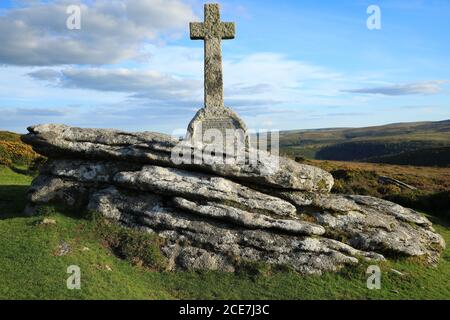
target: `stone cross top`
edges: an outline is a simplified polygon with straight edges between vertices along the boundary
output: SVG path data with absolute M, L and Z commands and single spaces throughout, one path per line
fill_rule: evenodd
M 235 24 L 231 22 L 221 22 L 220 17 L 220 9 L 218 4 L 205 4 L 204 11 L 204 23 L 194 22 L 190 23 L 190 36 L 192 40 L 205 40 L 204 48 L 205 54 L 204 70 L 205 108 L 224 108 L 223 91 L 223 77 L 222 64 L 221 39 L 234 39 L 235 35 Z

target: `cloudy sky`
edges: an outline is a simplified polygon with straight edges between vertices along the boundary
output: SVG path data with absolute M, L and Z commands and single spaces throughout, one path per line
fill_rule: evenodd
M 450 43 L 447 38 L 450 30 L 450 0 L 342 0 L 272 0 L 222 0 L 222 21 L 235 21 L 237 26 L 236 39 L 223 41 L 225 96 L 225 103 L 237 111 L 252 129 L 299 129 L 348 126 L 354 127 L 408 121 L 442 120 L 450 118 Z M 136 131 L 145 130 L 171 133 L 182 131 L 203 103 L 203 41 L 189 41 L 189 21 L 203 21 L 203 0 L 0 0 L 0 130 L 23 132 L 32 124 L 53 122 L 86 127 L 105 127 Z M 381 10 L 381 30 L 369 30 L 366 26 L 368 5 L 377 4 Z M 65 24 L 69 16 L 66 11 L 69 5 L 79 5 L 81 9 L 81 30 L 69 30 Z

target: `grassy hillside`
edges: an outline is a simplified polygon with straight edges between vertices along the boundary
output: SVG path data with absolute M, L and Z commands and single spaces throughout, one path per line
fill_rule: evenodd
M 445 121 L 392 124 L 383 126 L 362 128 L 345 128 L 280 132 L 280 145 L 282 153 L 294 157 L 303 157 L 311 159 L 351 161 L 378 162 L 397 164 L 436 166 L 450 166 L 450 157 L 448 157 L 450 145 L 450 120 Z
M 335 182 L 332 192 L 346 194 L 354 194 L 367 195 L 385 199 L 416 210 L 434 214 L 449 220 L 450 222 L 450 168 L 424 167 L 348 162 L 310 160 L 304 160 L 305 163 L 320 167 L 329 172 L 334 176 Z M 394 183 L 387 183 L 383 181 L 383 177 L 394 179 L 415 188 L 413 189 L 406 188 Z
M 422 148 L 417 150 L 407 151 L 403 151 L 399 153 L 394 154 L 390 154 L 382 156 L 373 157 L 367 160 L 370 162 L 378 163 L 397 164 L 404 165 L 427 166 L 433 165 L 436 166 L 444 167 L 449 165 L 450 153 L 450 147 L 437 147 L 433 148 Z
M 382 140 L 367 140 L 363 141 L 355 141 L 335 144 L 330 146 L 323 146 L 316 154 L 316 159 L 323 160 L 354 161 L 364 161 L 369 162 L 372 160 L 382 157 L 397 155 L 404 153 L 416 152 L 420 156 L 420 151 L 425 149 L 423 145 L 427 146 L 426 150 L 435 149 L 440 149 L 445 148 L 442 143 L 438 142 L 430 141 L 425 142 L 421 141 L 411 141 L 389 142 Z M 435 159 L 429 159 L 430 163 Z
M 450 249 L 446 249 L 439 265 L 435 268 L 427 267 L 408 260 L 393 261 L 379 264 L 383 271 L 381 290 L 367 290 L 366 285 L 365 265 L 346 269 L 338 273 L 304 277 L 288 270 L 272 270 L 264 266 L 257 266 L 234 273 L 208 272 L 166 272 L 143 266 L 136 258 L 120 259 L 103 232 L 98 232 L 101 221 L 84 215 L 68 215 L 51 209 L 43 210 L 42 216 L 22 217 L 21 213 L 25 205 L 25 196 L 31 177 L 17 173 L 4 166 L 0 166 L 0 268 L 2 276 L 0 287 L 0 299 L 449 299 L 450 277 Z M 440 190 L 445 187 L 440 185 L 450 173 L 437 168 L 409 168 L 397 173 L 404 176 L 405 181 L 413 182 L 419 176 L 421 185 L 431 192 Z M 70 290 L 66 289 L 67 269 L 71 265 L 78 265 L 81 269 L 81 290 Z M 450 243 L 450 229 L 447 221 L 431 216 L 439 233 Z M 353 164 L 322 162 L 314 162 L 334 170 L 356 170 Z M 390 172 L 395 168 L 373 165 L 377 172 Z M 58 254 L 62 243 L 70 248 L 69 253 L 62 255 Z M 55 220 L 56 224 L 42 225 L 43 218 Z M 361 170 L 372 170 L 371 164 Z M 403 275 L 396 274 L 391 269 L 399 270 Z M 137 243 L 140 239 L 134 239 L 129 243 Z M 408 181 L 407 174 L 414 174 Z

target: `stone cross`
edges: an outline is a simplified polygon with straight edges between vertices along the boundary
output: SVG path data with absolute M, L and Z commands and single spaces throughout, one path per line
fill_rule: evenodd
M 205 4 L 204 13 L 204 22 L 196 22 L 190 23 L 190 37 L 194 40 L 204 40 L 205 61 L 204 66 L 204 107 L 199 110 L 188 126 L 186 140 L 195 144 L 199 143 L 203 145 L 213 145 L 227 149 L 238 149 L 241 145 L 246 146 L 248 142 L 246 124 L 231 109 L 224 106 L 223 91 L 223 75 L 222 64 L 221 39 L 233 39 L 235 35 L 235 24 L 230 22 L 222 22 L 220 18 L 220 9 L 218 4 Z
M 223 77 L 222 64 L 221 39 L 234 39 L 235 35 L 235 24 L 231 22 L 221 22 L 220 15 L 220 9 L 218 4 L 205 4 L 204 11 L 204 23 L 194 22 L 190 23 L 190 36 L 192 40 L 204 40 L 204 50 L 205 54 L 204 69 L 204 80 L 205 108 L 224 108 L 223 91 Z

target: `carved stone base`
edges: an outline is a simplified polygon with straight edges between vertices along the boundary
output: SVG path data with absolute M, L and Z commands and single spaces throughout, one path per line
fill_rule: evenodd
M 204 108 L 200 109 L 190 123 L 188 127 L 186 139 L 197 145 L 206 145 L 210 144 L 221 145 L 225 147 L 230 144 L 236 145 L 241 144 L 246 148 L 248 145 L 248 137 L 247 128 L 244 122 L 239 118 L 237 114 L 230 109 L 225 107 L 221 107 L 219 108 Z

